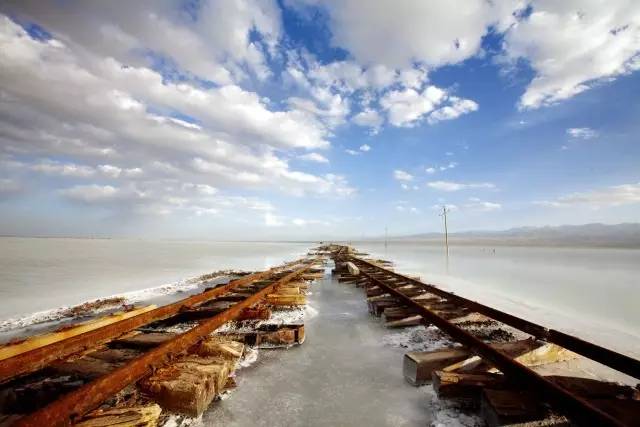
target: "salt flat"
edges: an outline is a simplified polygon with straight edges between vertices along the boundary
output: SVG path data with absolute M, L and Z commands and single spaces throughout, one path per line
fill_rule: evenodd
M 206 426 L 361 426 L 423 426 L 429 424 L 432 402 L 426 388 L 415 388 L 406 383 L 402 375 L 402 360 L 405 350 L 384 345 L 383 338 L 388 332 L 377 320 L 368 314 L 363 291 L 350 285 L 342 284 L 328 277 L 311 285 L 305 330 L 307 335 L 304 345 L 287 350 L 261 350 L 256 363 L 238 373 L 238 388 L 226 399 L 213 405 L 203 416 L 202 423 Z

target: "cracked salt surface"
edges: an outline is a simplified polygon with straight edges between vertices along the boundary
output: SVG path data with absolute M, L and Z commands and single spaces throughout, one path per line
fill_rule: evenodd
M 454 426 L 467 427 L 480 427 L 485 425 L 482 419 L 478 415 L 465 412 L 463 408 L 452 402 L 439 399 L 431 386 L 426 386 L 419 388 L 425 392 L 425 397 L 429 411 L 435 416 L 431 422 L 430 427 L 450 427 Z
M 390 332 L 383 336 L 382 343 L 386 346 L 406 349 L 409 351 L 425 351 L 454 346 L 456 344 L 450 340 L 441 332 L 435 327 L 414 326 L 401 329 L 396 332 Z

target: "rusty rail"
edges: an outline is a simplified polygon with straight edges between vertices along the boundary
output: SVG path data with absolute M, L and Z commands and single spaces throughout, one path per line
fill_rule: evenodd
M 374 268 L 385 273 L 393 273 L 387 270 L 369 263 L 358 258 L 350 256 L 351 261 L 360 266 L 360 271 L 368 280 L 399 299 L 405 304 L 411 307 L 426 320 L 434 325 L 460 343 L 468 347 L 475 353 L 490 362 L 503 372 L 512 381 L 518 381 L 524 384 L 538 395 L 540 399 L 552 403 L 560 411 L 565 413 L 573 419 L 585 425 L 611 426 L 624 427 L 623 423 L 593 405 L 586 400 L 575 395 L 523 365 L 435 313 L 408 296 L 365 271 L 361 266 L 365 265 L 370 270 Z
M 170 361 L 172 357 L 180 354 L 227 322 L 237 317 L 243 309 L 251 306 L 260 301 L 279 286 L 296 278 L 309 269 L 314 260 L 305 262 L 304 266 L 288 274 L 262 289 L 251 296 L 188 331 L 177 336 L 111 372 L 65 395 L 60 399 L 31 414 L 19 419 L 13 427 L 68 426 L 118 392 L 127 386 L 141 379 L 151 371 L 160 367 Z
M 351 261 L 360 263 L 370 267 L 378 269 L 401 280 L 423 288 L 428 292 L 446 299 L 451 302 L 501 322 L 531 335 L 541 340 L 553 343 L 626 374 L 640 380 L 640 361 L 619 353 L 556 330 L 547 328 L 482 304 L 440 289 L 434 286 L 378 266 L 372 263 L 357 257 L 348 256 Z
M 0 385 L 17 377 L 34 372 L 45 367 L 55 361 L 86 350 L 104 342 L 108 341 L 142 326 L 170 317 L 178 313 L 185 307 L 197 306 L 213 299 L 238 287 L 267 277 L 279 270 L 287 267 L 298 261 L 290 263 L 264 271 L 248 275 L 232 281 L 227 284 L 181 300 L 120 321 L 95 330 L 90 331 L 11 357 L 0 362 Z

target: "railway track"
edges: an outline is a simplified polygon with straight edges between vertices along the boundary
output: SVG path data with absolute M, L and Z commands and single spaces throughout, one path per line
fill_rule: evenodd
M 0 420 L 0 425 L 25 426 L 112 425 L 124 419 L 130 425 L 156 425 L 161 407 L 196 417 L 228 386 L 228 379 L 242 353 L 245 340 L 285 343 L 303 342 L 305 329 L 299 325 L 243 335 L 211 335 L 227 322 L 239 319 L 264 319 L 270 316 L 269 306 L 294 306 L 304 299 L 299 290 L 306 285 L 301 280 L 312 279 L 319 257 L 301 259 L 269 270 L 244 276 L 174 303 L 156 308 L 137 309 L 130 313 L 102 319 L 96 323 L 68 328 L 64 331 L 0 347 L 0 396 L 4 412 L 14 413 Z M 98 414 L 93 419 L 89 414 Z
M 348 246 L 332 247 L 336 270 L 341 282 L 355 284 L 366 289 L 371 312 L 391 319 L 389 326 L 433 325 L 461 346 L 426 352 L 408 353 L 404 361 L 404 375 L 414 386 L 431 382 L 441 398 L 462 399 L 481 406 L 485 421 L 490 425 L 505 425 L 517 422 L 538 422 L 544 424 L 522 424 L 527 425 L 567 425 L 571 423 L 588 426 L 625 426 L 640 425 L 640 388 L 573 377 L 543 376 L 533 367 L 548 362 L 562 361 L 577 355 L 593 360 L 635 378 L 640 378 L 640 361 L 581 339 L 542 326 L 478 303 L 393 271 L 386 267 L 354 255 Z M 527 337 L 493 340 L 476 327 L 489 324 L 497 331 L 514 330 Z

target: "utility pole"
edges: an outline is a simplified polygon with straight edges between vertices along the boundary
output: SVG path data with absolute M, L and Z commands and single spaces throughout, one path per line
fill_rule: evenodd
M 386 250 L 388 243 L 388 230 L 386 226 L 385 228 L 385 239 L 384 244 Z
M 445 240 L 446 262 L 446 267 L 447 273 L 448 275 L 449 269 L 449 254 L 448 237 L 447 216 L 448 211 L 446 205 L 443 205 L 442 211 L 443 212 L 439 215 L 442 216 L 444 221 L 444 232 Z

